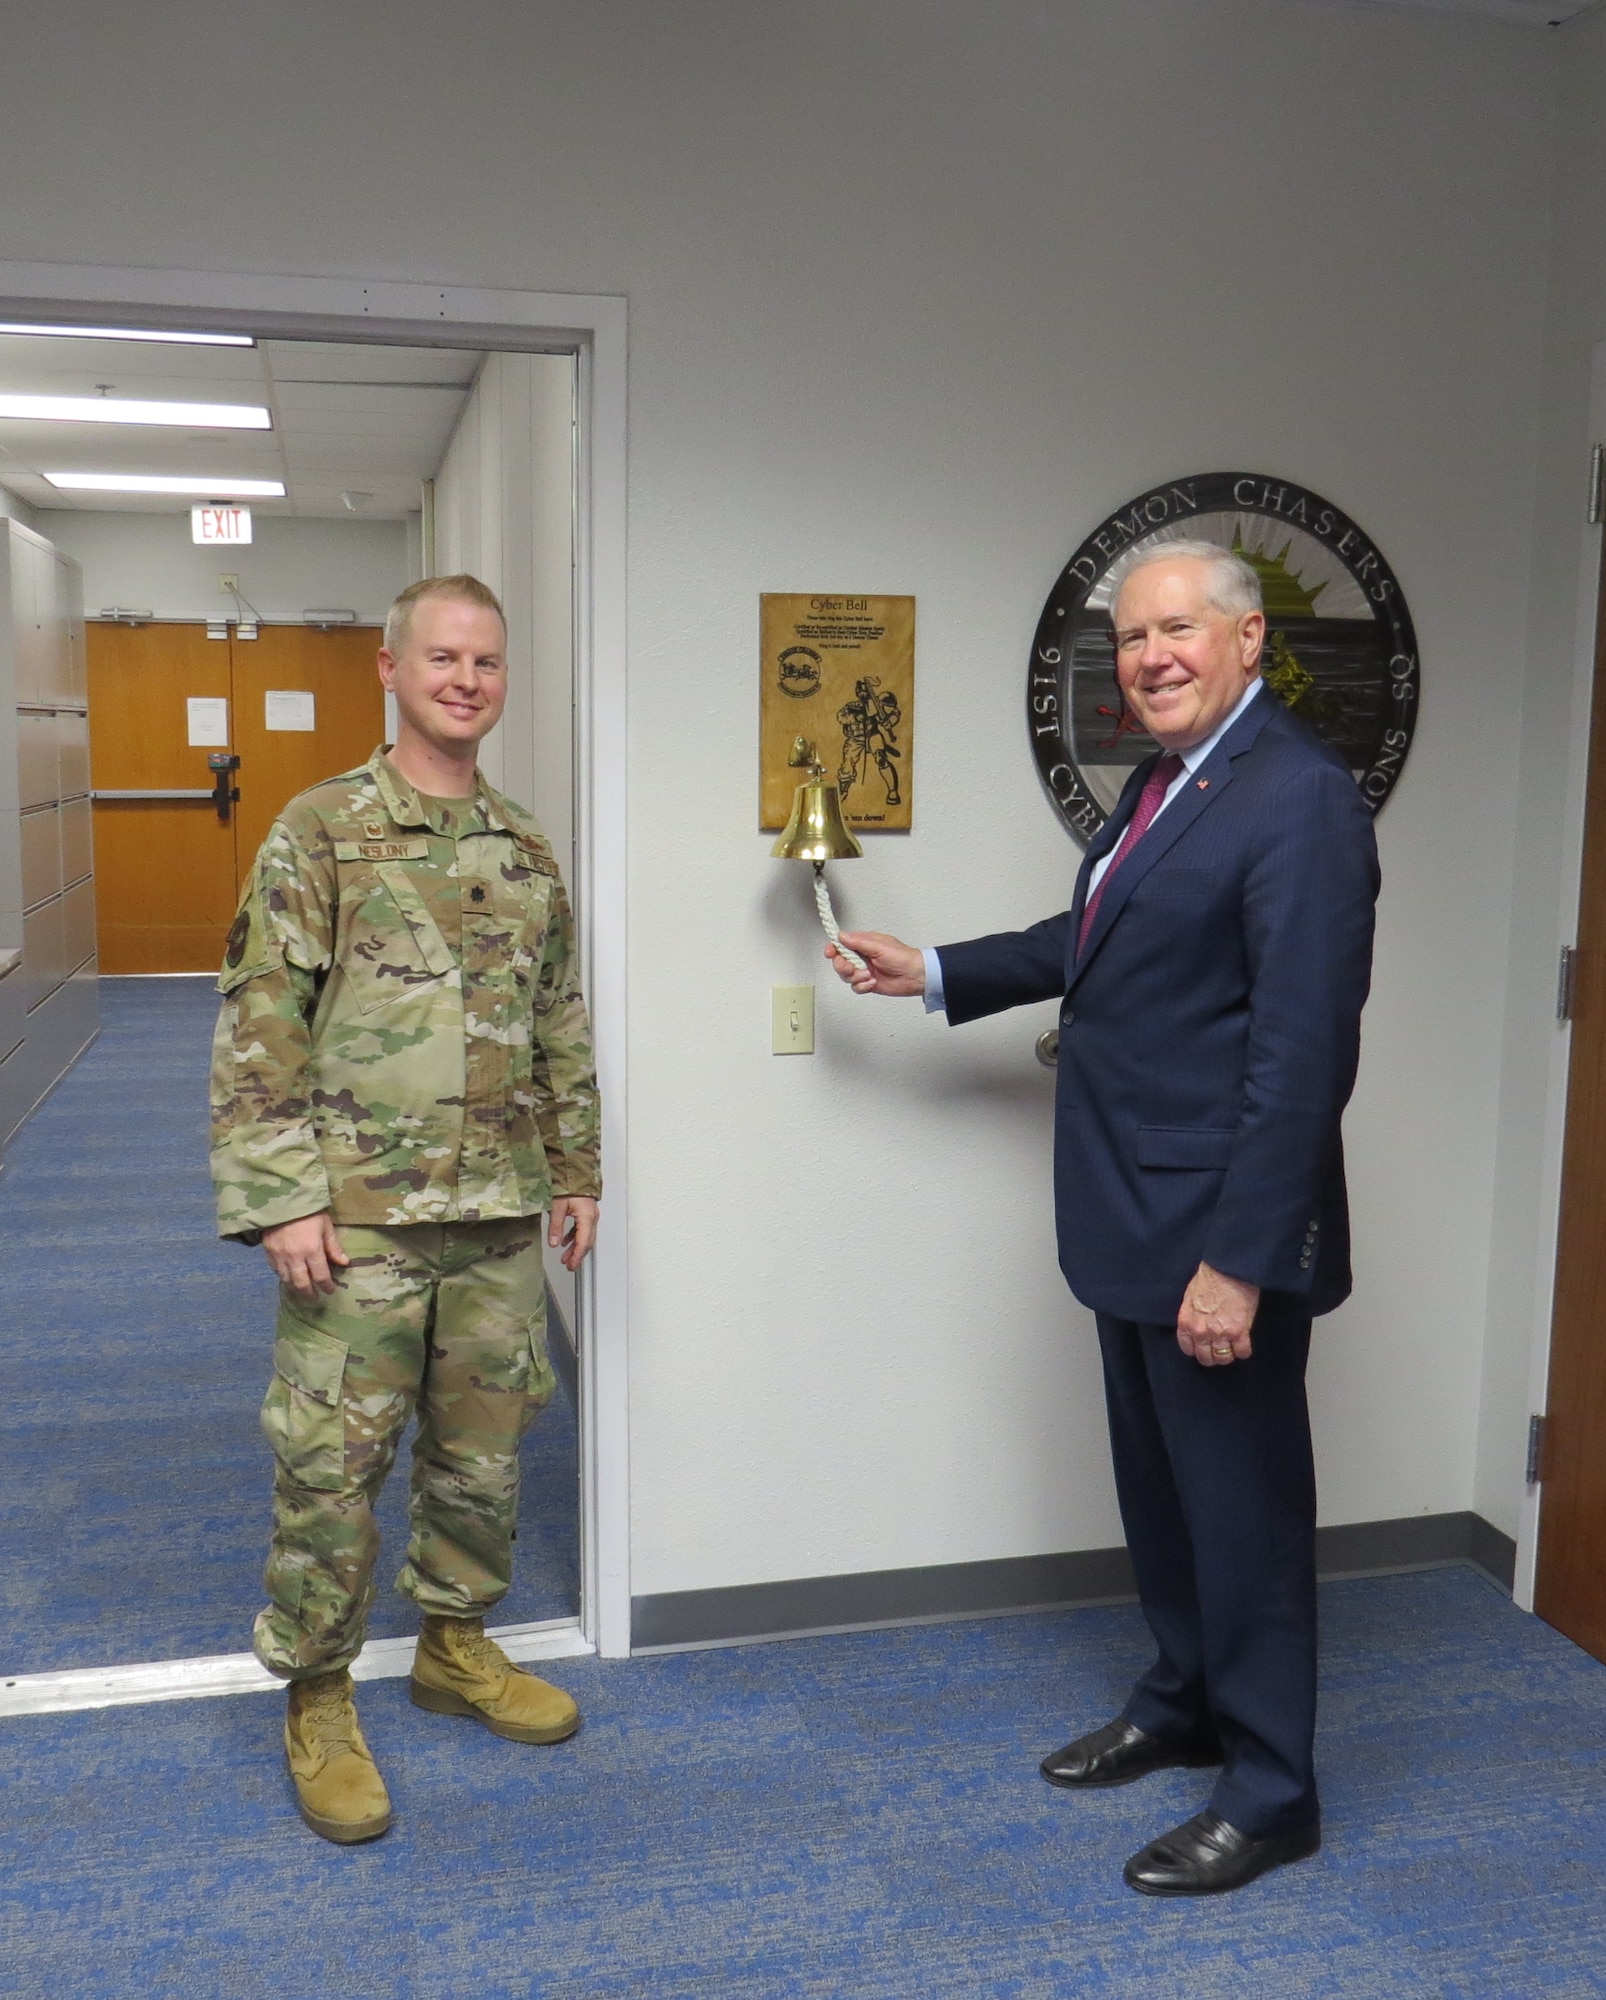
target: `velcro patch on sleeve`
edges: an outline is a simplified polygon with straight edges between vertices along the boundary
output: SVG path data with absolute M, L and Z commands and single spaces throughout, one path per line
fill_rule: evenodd
M 258 886 L 253 880 L 242 900 L 226 941 L 224 960 L 216 988 L 220 994 L 227 995 L 261 973 L 282 966 L 284 959 L 283 945 L 271 936 L 265 924 Z

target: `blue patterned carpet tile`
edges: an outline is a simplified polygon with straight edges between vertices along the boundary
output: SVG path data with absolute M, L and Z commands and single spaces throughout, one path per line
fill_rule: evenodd
M 1196 1807 L 1208 1777 L 1181 1771 L 1088 1799 L 1053 1791 L 1035 1773 L 1053 1703 L 1015 1678 L 1056 1659 L 1069 1704 L 1102 1694 L 1113 1647 L 1142 1663 L 1142 1627 L 1121 1608 L 642 1659 L 554 1663 L 588 1714 L 580 1737 L 550 1751 L 502 1744 L 472 1725 L 418 1714 L 396 1681 L 362 1688 L 363 1721 L 397 1800 L 397 1827 L 375 1847 L 333 1851 L 299 1825 L 278 1757 L 279 1699 L 257 1696 L 19 1722 L 0 1729 L 8 1809 L 1 1837 L 0 1962 L 19 1994 L 84 1995 L 490 1995 L 672 2000 L 906 2000 L 919 1995 L 1294 1996 L 1294 2000 L 1394 2000 L 1394 1996 L 1596 1996 L 1606 1989 L 1606 1772 L 1599 1757 L 1541 1755 L 1493 1727 L 1463 1731 L 1460 1754 L 1425 1774 L 1390 1720 L 1323 1733 L 1328 1845 L 1311 1861 L 1209 1904 L 1134 1898 L 1118 1881 L 1124 1856 Z M 1421 1634 L 1405 1667 L 1426 1708 L 1444 1664 L 1446 1709 L 1473 1654 L 1492 1676 L 1539 1646 L 1553 1681 L 1589 1704 L 1606 1672 L 1460 1570 L 1328 1587 L 1332 1674 L 1362 1677 L 1366 1659 L 1332 1637 L 1343 1625 L 1407 1621 Z M 947 1688 L 946 1739 L 906 1728 L 908 1704 Z M 835 1690 L 857 1703 L 864 1728 L 852 1744 L 820 1725 Z M 1437 1606 L 1438 1644 L 1412 1609 L 1413 1596 Z

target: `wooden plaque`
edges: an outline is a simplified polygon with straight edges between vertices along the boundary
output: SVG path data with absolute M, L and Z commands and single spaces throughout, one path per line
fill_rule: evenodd
M 787 764 L 796 737 L 810 737 L 827 774 L 840 788 L 844 817 L 856 832 L 910 829 L 912 816 L 915 598 L 911 597 L 819 593 L 761 595 L 761 827 L 767 831 L 785 827 L 802 773 Z

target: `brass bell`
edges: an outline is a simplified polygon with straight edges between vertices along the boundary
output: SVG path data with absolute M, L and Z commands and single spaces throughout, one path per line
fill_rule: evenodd
M 789 821 L 771 851 L 774 858 L 811 861 L 818 866 L 826 861 L 862 857 L 864 849 L 843 819 L 838 785 L 828 782 L 811 741 L 800 735 L 795 741 L 788 763 L 794 768 L 806 769 L 809 774 L 797 788 Z

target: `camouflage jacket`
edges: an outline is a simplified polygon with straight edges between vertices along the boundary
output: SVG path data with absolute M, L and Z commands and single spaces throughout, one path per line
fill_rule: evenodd
M 425 802 L 379 750 L 365 767 L 314 787 L 289 803 L 262 845 L 228 940 L 211 1071 L 212 1161 L 221 1235 L 255 1242 L 264 1228 L 329 1208 L 338 1222 L 373 1225 L 496 1219 L 540 1212 L 554 1195 L 598 1195 L 599 1110 L 587 1016 L 576 978 L 571 914 L 552 851 L 529 816 L 481 782 L 473 800 Z

